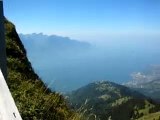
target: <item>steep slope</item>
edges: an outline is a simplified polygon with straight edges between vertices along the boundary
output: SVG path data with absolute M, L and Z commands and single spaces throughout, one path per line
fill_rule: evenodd
M 113 120 L 123 120 L 136 119 L 144 115 L 148 115 L 151 111 L 152 112 L 158 111 L 159 107 L 157 107 L 158 105 L 147 98 L 141 94 L 130 89 L 126 87 L 110 82 L 104 81 L 100 81 L 102 82 L 97 82 L 89 84 L 69 94 L 68 97 L 69 101 L 72 103 L 71 106 L 82 111 L 86 111 L 83 113 L 86 115 L 90 115 L 91 120 L 96 118 L 102 120 L 112 119 Z
M 52 93 L 42 82 L 40 78 L 38 76 L 34 71 L 32 67 L 30 62 L 28 61 L 26 51 L 17 33 L 14 25 L 10 22 L 6 20 L 5 21 L 5 27 L 6 33 L 5 33 L 7 49 L 7 57 L 8 75 L 8 79 L 7 81 L 12 94 L 15 100 L 17 106 L 23 119 L 24 120 L 69 120 L 69 118 L 72 114 L 72 113 L 67 106 L 67 105 L 63 97 L 63 96 L 60 95 L 56 93 Z

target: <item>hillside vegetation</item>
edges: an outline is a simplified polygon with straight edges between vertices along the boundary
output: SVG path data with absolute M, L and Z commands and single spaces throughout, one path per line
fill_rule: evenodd
M 139 118 L 143 116 L 145 116 L 160 110 L 160 106 L 151 100 L 139 93 L 132 90 L 128 88 L 111 82 L 105 81 L 100 81 L 102 82 L 97 82 L 89 84 L 75 91 L 68 95 L 69 98 L 68 98 L 71 103 L 71 106 L 75 108 L 75 109 L 79 109 L 84 112 L 85 112 L 85 115 L 90 116 L 90 120 L 100 119 L 101 120 L 109 120 L 107 119 L 116 120 L 134 120 Z
M 68 107 L 64 99 L 60 94 L 53 92 L 52 92 L 43 84 L 41 80 L 38 76 L 34 71 L 27 57 L 27 54 L 25 49 L 16 31 L 15 27 L 12 23 L 7 20 L 5 20 L 5 30 L 6 30 L 5 34 L 7 50 L 7 57 L 8 75 L 8 79 L 7 81 L 12 94 L 23 120 L 69 120 L 69 119 L 73 114 L 71 110 Z

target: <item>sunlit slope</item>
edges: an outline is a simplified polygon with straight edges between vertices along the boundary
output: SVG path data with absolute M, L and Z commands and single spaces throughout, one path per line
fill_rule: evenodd
M 17 33 L 14 25 L 10 22 L 6 20 L 5 21 L 5 28 L 6 32 L 5 34 L 7 50 L 7 56 L 8 76 L 8 84 L 14 98 L 17 106 L 23 119 L 24 120 L 68 120 L 72 113 L 67 106 L 65 101 L 64 100 L 63 96 L 60 95 L 56 93 L 51 92 L 43 83 L 36 73 L 34 71 L 32 67 L 30 62 L 28 60 L 27 56 L 26 51 Z
M 156 113 L 149 114 L 138 119 L 136 120 L 160 120 L 160 112 L 156 112 Z
M 141 94 L 132 90 L 128 88 L 111 82 L 103 81 L 101 82 L 97 82 L 89 84 L 77 90 L 72 92 L 69 96 L 69 99 L 72 104 L 71 105 L 76 109 L 80 109 L 83 111 L 85 111 L 86 115 L 91 115 L 93 118 L 93 115 L 102 120 L 106 120 L 110 118 L 113 120 L 128 120 L 132 119 L 133 120 L 157 111 L 160 110 L 160 109 L 159 105 L 154 102 Z

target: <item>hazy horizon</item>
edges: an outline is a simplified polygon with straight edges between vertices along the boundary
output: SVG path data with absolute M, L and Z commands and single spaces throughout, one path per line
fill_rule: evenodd
M 5 17 L 14 23 L 19 34 L 20 33 L 26 34 L 37 33 L 43 33 L 44 35 L 37 37 L 32 36 L 30 39 L 33 41 L 26 41 L 22 39 L 27 50 L 29 59 L 39 75 L 43 78 L 45 82 L 58 81 L 58 85 L 61 87 L 67 87 L 69 88 L 77 86 L 96 80 L 107 79 L 119 83 L 127 82 L 131 77 L 132 72 L 142 72 L 149 68 L 149 65 L 160 64 L 160 50 L 158 45 L 160 44 L 160 23 L 159 25 L 160 17 L 160 0 L 75 0 L 47 0 L 43 1 L 35 0 L 13 0 L 15 1 L 5 0 L 4 3 L 4 7 Z M 91 48 L 86 49 L 88 45 L 87 43 L 90 43 Z M 65 83 L 72 84 L 71 87 L 65 85 Z M 45 35 L 49 35 L 48 37 L 44 37 Z M 79 84 L 75 82 L 80 81 Z M 85 48 L 86 51 L 82 50 Z
M 12 1 L 8 0 L 4 0 L 4 8 L 5 16 L 15 24 L 17 29 L 18 33 L 28 34 L 29 33 L 42 33 L 50 35 L 55 34 L 55 35 L 66 36 L 70 37 L 74 39 L 86 41 L 99 41 L 99 37 L 104 40 L 108 37 L 135 36 L 159 36 L 160 32 L 160 23 L 159 25 L 160 17 L 159 13 L 160 11 L 160 0 L 120 0 L 122 1 L 116 0 L 74 0 L 47 0 L 43 1 L 35 0 L 16 0 Z
M 51 88 L 62 91 L 72 90 L 89 83 L 94 81 L 103 80 L 107 80 L 118 83 L 122 84 L 127 82 L 132 79 L 131 75 L 135 72 L 144 72 L 148 70 L 151 65 L 160 65 L 160 56 L 159 58 L 160 53 L 159 44 L 160 44 L 159 37 L 134 37 L 130 38 L 126 37 L 107 40 L 98 44 L 79 41 L 71 39 L 68 37 L 59 36 L 55 35 L 49 36 L 42 34 L 37 34 L 28 34 L 26 35 L 20 34 L 20 37 L 26 48 L 28 53 L 28 56 L 34 68 L 41 78 L 49 85 L 54 84 Z M 117 45 L 117 40 L 120 41 Z

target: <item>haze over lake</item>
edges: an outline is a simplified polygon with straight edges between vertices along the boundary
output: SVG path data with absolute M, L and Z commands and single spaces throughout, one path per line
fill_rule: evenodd
M 67 91 L 75 89 L 90 82 L 100 80 L 106 80 L 113 81 L 117 83 L 123 83 L 132 79 L 130 75 L 134 72 L 140 72 L 147 71 L 150 67 L 150 66 L 159 64 L 160 58 L 159 48 L 160 40 L 160 23 L 159 25 L 160 17 L 160 0 L 91 0 L 48 0 L 39 2 L 38 0 L 29 0 L 25 1 L 17 0 L 12 1 L 4 0 L 4 6 L 5 16 L 14 23 L 15 23 L 18 33 L 22 33 L 21 38 L 27 50 L 29 58 L 34 67 L 35 70 L 51 88 L 61 91 Z M 31 34 L 33 33 L 44 33 L 42 34 Z
M 43 78 L 44 82 L 48 84 L 50 88 L 55 89 L 62 92 L 67 91 L 73 90 L 94 81 L 102 80 L 106 80 L 113 81 L 117 83 L 124 83 L 130 80 L 132 72 L 141 72 L 145 71 L 152 65 L 156 64 L 160 64 L 160 59 L 159 36 L 122 36 L 118 38 L 116 37 L 109 37 L 104 40 L 99 40 L 99 42 L 89 41 L 84 42 L 76 40 L 73 40 L 68 37 L 57 36 L 55 35 L 50 36 L 41 34 L 37 34 L 28 34 L 27 35 L 19 34 L 28 52 L 28 56 L 34 67 L 37 73 Z

